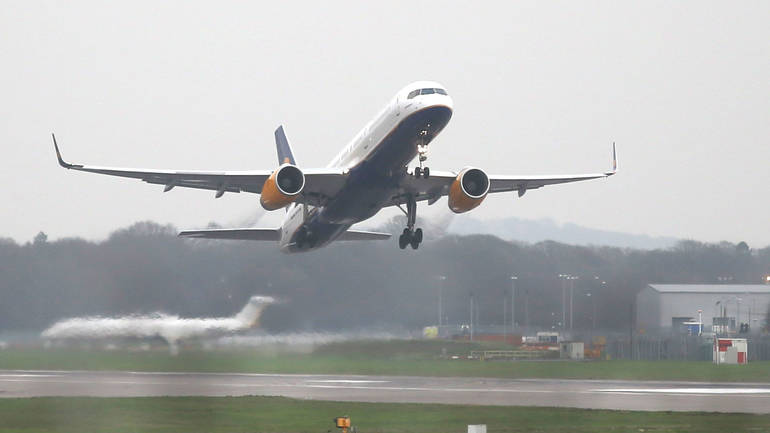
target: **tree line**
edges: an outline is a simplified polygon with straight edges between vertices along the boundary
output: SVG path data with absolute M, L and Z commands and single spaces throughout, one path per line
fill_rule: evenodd
M 666 250 L 640 250 L 595 246 L 574 246 L 549 241 L 532 244 L 505 241 L 489 235 L 445 236 L 425 242 L 418 251 L 399 251 L 394 242 L 365 242 L 335 243 L 320 251 L 294 255 L 281 254 L 274 243 L 178 239 L 174 226 L 143 222 L 113 232 L 105 241 L 93 242 L 73 237 L 50 242 L 42 232 L 34 241 L 21 245 L 9 239 L 0 239 L 0 330 L 40 330 L 62 318 L 86 315 L 106 316 L 160 311 L 187 316 L 222 316 L 234 314 L 254 294 L 272 295 L 283 302 L 266 309 L 262 325 L 270 331 L 351 329 L 396 326 L 411 329 L 437 324 L 439 292 L 445 324 L 468 323 L 470 296 L 475 300 L 480 325 L 501 324 L 505 313 L 510 319 L 510 293 L 516 285 L 515 317 L 518 324 L 551 328 L 561 321 L 563 284 L 574 284 L 574 327 L 579 328 L 628 329 L 629 308 L 637 292 L 650 283 L 760 283 L 770 271 L 770 247 L 752 250 L 744 243 L 704 243 L 685 240 Z M 566 282 L 558 276 L 567 274 L 579 278 Z

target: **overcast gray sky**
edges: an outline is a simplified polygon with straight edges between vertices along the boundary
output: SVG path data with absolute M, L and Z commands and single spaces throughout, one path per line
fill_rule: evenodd
M 272 131 L 283 122 L 301 167 L 324 166 L 400 87 L 419 79 L 437 80 L 445 85 L 456 103 L 452 121 L 431 146 L 431 168 L 456 169 L 473 164 L 493 174 L 520 174 L 588 172 L 608 170 L 611 141 L 617 141 L 621 172 L 613 179 L 533 190 L 520 200 L 514 194 L 494 195 L 471 214 L 482 219 L 502 217 L 545 218 L 612 230 L 706 240 L 748 241 L 751 246 L 769 245 L 770 132 L 770 2 L 395 2 L 64 2 L 0 1 L 0 143 L 2 204 L 0 235 L 26 242 L 42 229 L 55 238 L 74 235 L 98 240 L 117 228 L 145 218 L 184 227 L 200 227 L 212 220 L 231 225 L 258 210 L 258 195 L 228 194 L 215 201 L 213 192 L 178 189 L 163 195 L 161 185 L 62 170 L 56 164 L 49 134 L 55 130 L 65 157 L 73 162 L 130 167 L 197 169 L 266 169 L 277 165 Z M 444 199 L 422 215 L 449 213 Z M 278 223 L 281 212 L 259 221 L 264 226 Z

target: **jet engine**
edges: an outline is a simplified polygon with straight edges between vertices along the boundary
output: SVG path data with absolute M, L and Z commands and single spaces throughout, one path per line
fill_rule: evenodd
M 460 172 L 455 180 L 452 184 L 448 196 L 448 205 L 451 210 L 456 213 L 463 213 L 471 210 L 478 206 L 485 199 L 490 187 L 490 182 L 486 173 L 479 169 L 475 168 L 465 168 Z
M 303 189 L 305 184 L 305 180 L 304 173 L 296 166 L 289 164 L 284 164 L 274 171 L 264 184 L 261 193 L 260 202 L 264 209 L 269 210 L 276 210 L 286 206 L 296 200 Z

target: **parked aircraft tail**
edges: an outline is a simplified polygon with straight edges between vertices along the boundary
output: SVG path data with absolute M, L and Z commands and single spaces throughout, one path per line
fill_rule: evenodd
M 271 304 L 275 303 L 275 299 L 268 296 L 252 296 L 242 310 L 235 315 L 235 320 L 242 324 L 244 328 L 254 327 L 259 325 L 259 319 L 264 308 Z

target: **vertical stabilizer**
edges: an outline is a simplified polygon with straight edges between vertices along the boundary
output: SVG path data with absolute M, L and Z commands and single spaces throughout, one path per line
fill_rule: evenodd
M 289 164 L 296 165 L 296 162 L 294 157 L 289 143 L 284 132 L 283 126 L 281 125 L 276 129 L 275 133 L 275 137 L 277 153 L 279 165 L 287 163 Z
M 259 325 L 259 318 L 264 308 L 271 304 L 275 303 L 275 299 L 268 296 L 252 296 L 249 301 L 241 311 L 234 317 L 241 327 L 246 328 L 255 327 Z

